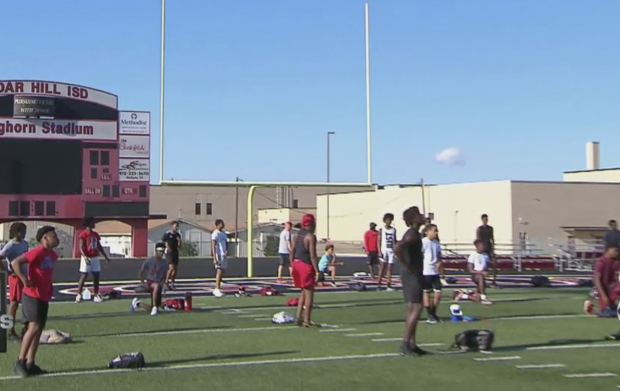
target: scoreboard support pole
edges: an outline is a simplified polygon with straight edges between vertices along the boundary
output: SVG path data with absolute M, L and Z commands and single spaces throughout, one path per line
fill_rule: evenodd
M 0 316 L 7 314 L 7 273 L 3 271 L 0 274 Z M 0 353 L 7 353 L 7 343 L 8 333 L 6 328 L 0 327 Z

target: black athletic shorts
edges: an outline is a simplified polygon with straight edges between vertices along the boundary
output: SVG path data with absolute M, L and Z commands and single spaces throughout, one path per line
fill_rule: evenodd
M 325 274 L 328 272 L 324 271 L 319 271 L 319 273 L 318 277 L 317 282 L 325 282 Z
M 404 299 L 406 303 L 422 303 L 423 297 L 423 291 L 424 277 L 420 274 L 414 273 L 404 268 L 401 272 L 401 280 Z
M 179 265 L 179 253 L 178 249 L 171 250 L 169 249 L 166 255 L 166 258 L 169 264 Z
M 288 267 L 290 267 L 291 263 L 290 262 L 290 255 L 288 254 L 281 254 L 283 253 L 279 254 L 280 257 L 279 266 Z
M 379 264 L 380 260 L 379 258 L 378 251 L 370 251 L 367 256 L 367 264 L 370 265 L 374 265 L 372 266 Z
M 437 292 L 441 292 L 442 290 L 442 286 L 441 282 L 440 277 L 439 275 L 425 275 L 427 276 L 423 276 L 423 289 L 425 293 Z
M 28 294 L 23 294 L 21 303 L 22 311 L 22 324 L 34 323 L 38 323 L 40 329 L 42 330 L 45 328 L 48 316 L 49 306 L 49 302 L 45 302 L 27 295 Z

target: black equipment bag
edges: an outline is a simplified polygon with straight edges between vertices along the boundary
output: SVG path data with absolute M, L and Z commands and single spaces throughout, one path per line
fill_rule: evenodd
M 140 369 L 145 367 L 146 365 L 145 359 L 142 353 L 138 352 L 134 352 L 130 353 L 122 354 L 115 358 L 108 364 L 108 368 L 113 369 Z
M 551 283 L 548 277 L 541 275 L 537 275 L 533 277 L 532 276 L 531 283 L 534 287 L 542 287 L 546 288 L 551 287 Z
M 474 350 L 481 351 L 491 351 L 494 340 L 494 332 L 490 330 L 468 330 L 455 335 L 455 341 L 451 348 L 457 347 L 464 351 Z

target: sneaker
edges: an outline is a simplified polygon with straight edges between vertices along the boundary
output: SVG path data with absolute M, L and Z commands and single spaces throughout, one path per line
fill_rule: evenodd
M 152 316 L 158 315 L 158 311 L 157 307 L 153 307 L 150 314 Z
M 29 376 L 29 374 L 24 364 L 22 364 L 19 360 L 15 362 L 14 367 L 14 373 L 18 376 L 24 378 Z
M 394 289 L 390 286 L 389 285 L 386 289 L 386 292 L 393 292 L 396 290 Z
M 138 298 L 134 298 L 131 303 L 130 310 L 132 312 L 136 310 L 139 306 L 140 302 Z
M 426 321 L 427 324 L 436 324 L 437 322 L 433 317 L 429 317 Z
M 20 343 L 22 339 L 21 337 L 14 332 L 12 332 L 8 334 L 8 341 L 14 342 L 16 343 Z
M 221 291 L 220 289 L 216 289 L 213 291 L 213 295 L 218 298 L 220 298 L 224 296 L 224 295 Z
M 103 298 L 99 295 L 95 295 L 93 299 L 93 302 L 96 303 L 101 303 L 103 302 Z
M 416 356 L 416 355 L 413 349 L 408 345 L 402 344 L 404 345 L 401 345 L 399 352 L 402 356 L 412 357 Z
M 75 303 L 80 303 L 82 300 L 82 296 L 81 294 L 77 294 L 75 299 Z
M 171 291 L 172 289 L 172 291 L 176 290 L 176 287 L 174 282 L 172 280 L 168 285 Z
M 418 346 L 416 344 L 411 350 L 413 354 L 420 356 L 428 355 L 431 353 L 422 349 Z
M 584 303 L 584 312 L 589 315 L 593 313 L 593 304 L 590 300 L 586 300 Z
M 174 309 L 168 306 L 164 306 L 162 307 L 165 312 L 170 312 L 174 311 Z
M 47 374 L 48 372 L 42 369 L 42 368 L 35 364 L 31 365 L 33 366 L 27 367 L 27 370 L 28 374 L 34 376 Z
M 486 299 L 481 299 L 481 304 L 486 305 L 491 305 L 493 304 L 490 300 Z

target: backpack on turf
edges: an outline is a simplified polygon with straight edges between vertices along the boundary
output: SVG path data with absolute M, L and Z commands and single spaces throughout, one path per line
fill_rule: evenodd
M 138 352 L 133 352 L 131 353 L 121 354 L 115 358 L 108 364 L 108 368 L 113 369 L 140 369 L 146 366 L 145 358 L 142 353 Z
M 490 330 L 468 330 L 456 335 L 454 344 L 450 347 L 457 347 L 464 351 L 476 350 L 479 351 L 491 351 L 494 340 L 494 332 Z
M 175 299 L 169 299 L 164 302 L 164 307 L 166 307 L 170 309 L 179 310 L 184 310 L 185 308 L 185 301 L 186 300 L 177 298 Z

